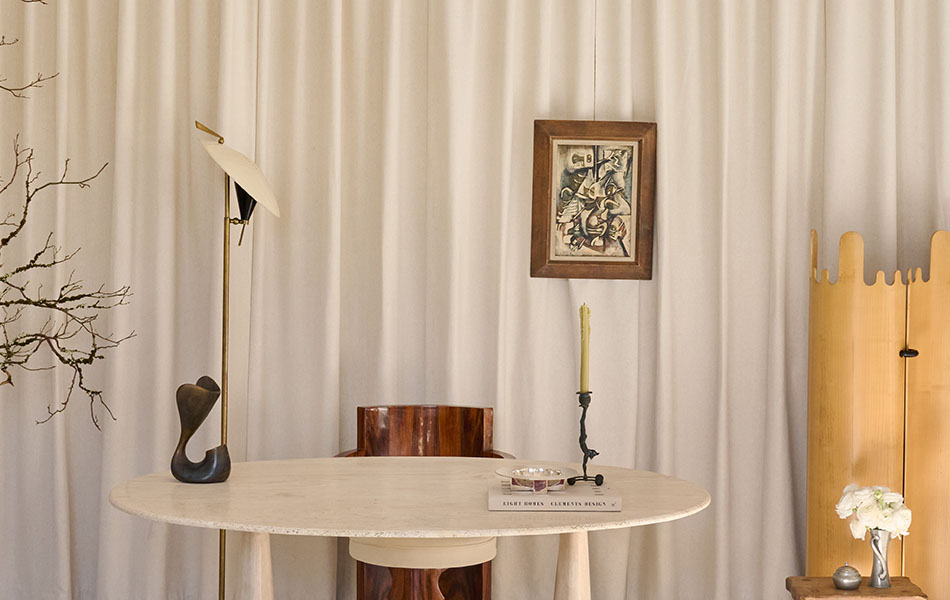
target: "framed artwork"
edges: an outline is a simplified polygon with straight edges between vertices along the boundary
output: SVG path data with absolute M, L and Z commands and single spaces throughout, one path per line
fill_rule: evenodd
M 531 277 L 629 279 L 651 279 L 653 238 L 656 147 L 656 124 L 639 122 L 535 120 L 531 254 Z

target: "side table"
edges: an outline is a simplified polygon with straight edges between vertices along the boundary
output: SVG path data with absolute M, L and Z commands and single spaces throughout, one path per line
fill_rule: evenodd
M 868 586 L 865 579 L 857 590 L 840 590 L 835 587 L 831 577 L 811 577 L 793 576 L 786 579 L 786 588 L 791 594 L 792 600 L 815 600 L 833 598 L 849 598 L 853 600 L 873 600 L 884 598 L 895 600 L 924 600 L 928 597 L 908 577 L 891 577 L 891 588 L 873 588 Z

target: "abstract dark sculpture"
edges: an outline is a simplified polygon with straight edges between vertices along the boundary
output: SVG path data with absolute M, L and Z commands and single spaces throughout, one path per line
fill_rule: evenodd
M 203 376 L 194 384 L 182 384 L 176 392 L 177 405 L 181 424 L 181 435 L 171 461 L 171 471 L 175 478 L 186 483 L 213 483 L 225 481 L 230 473 L 231 464 L 227 446 L 223 444 L 206 451 L 204 459 L 197 463 L 190 461 L 186 454 L 186 447 L 188 442 L 209 414 L 220 394 L 220 388 L 214 380 L 207 376 Z
M 579 400 L 579 404 L 582 408 L 582 412 L 580 420 L 580 429 L 579 444 L 584 457 L 583 462 L 583 477 L 573 477 L 568 479 L 568 484 L 573 485 L 578 481 L 594 481 L 595 485 L 599 486 L 604 483 L 604 477 L 601 473 L 592 477 L 587 475 L 587 462 L 599 454 L 596 450 L 592 449 L 587 446 L 586 418 L 588 409 L 591 401 L 591 392 L 578 392 Z

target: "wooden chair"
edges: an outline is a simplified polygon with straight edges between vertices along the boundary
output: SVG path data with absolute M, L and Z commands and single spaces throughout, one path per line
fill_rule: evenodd
M 468 407 L 437 405 L 393 405 L 357 407 L 357 449 L 344 452 L 337 456 L 443 456 L 509 458 L 513 456 L 492 449 L 493 409 L 489 407 Z M 392 568 L 368 564 L 357 561 L 357 600 L 491 600 L 491 562 L 465 567 L 446 569 L 414 569 Z

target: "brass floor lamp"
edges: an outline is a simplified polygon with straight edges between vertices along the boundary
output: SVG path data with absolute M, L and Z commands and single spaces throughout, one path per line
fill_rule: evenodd
M 228 426 L 228 372 L 230 253 L 230 229 L 232 225 L 242 225 L 238 246 L 243 240 L 244 229 L 248 223 L 255 207 L 259 203 L 276 217 L 280 216 L 278 204 L 271 187 L 257 165 L 241 153 L 224 144 L 224 137 L 196 120 L 197 129 L 214 136 L 215 140 L 205 139 L 201 140 L 202 145 L 211 157 L 225 172 L 224 209 L 222 335 L 222 355 L 220 392 L 221 402 L 221 445 L 226 453 Z M 219 530 L 219 572 L 218 599 L 224 600 L 225 594 L 226 530 Z M 232 178 L 235 185 L 239 214 L 238 218 L 231 218 L 230 188 Z

